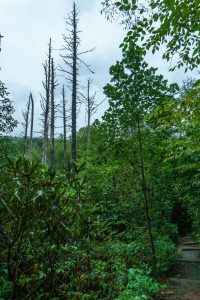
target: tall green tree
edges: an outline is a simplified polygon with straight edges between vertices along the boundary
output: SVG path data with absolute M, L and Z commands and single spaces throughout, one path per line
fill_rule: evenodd
M 108 127 L 110 134 L 111 141 L 128 139 L 132 141 L 130 145 L 138 159 L 139 173 L 141 188 L 141 192 L 143 196 L 145 215 L 146 213 L 146 222 L 149 234 L 152 256 L 155 264 L 156 260 L 155 244 L 152 229 L 150 210 L 148 185 L 148 166 L 149 162 L 146 161 L 147 154 L 145 145 L 146 141 L 150 142 L 152 141 L 145 137 L 147 135 L 151 136 L 152 134 L 151 124 L 145 123 L 145 117 L 164 99 L 172 99 L 174 92 L 176 92 L 177 86 L 175 85 L 168 86 L 162 75 L 156 75 L 156 69 L 148 67 L 147 63 L 143 59 L 143 50 L 137 46 L 130 45 L 128 50 L 124 51 L 122 61 L 118 62 L 110 68 L 111 81 L 112 82 L 105 87 L 105 93 L 109 100 L 110 107 L 103 117 Z

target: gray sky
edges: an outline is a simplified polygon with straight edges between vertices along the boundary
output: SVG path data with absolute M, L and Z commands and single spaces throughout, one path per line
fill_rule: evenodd
M 16 110 L 15 116 L 20 123 L 22 120 L 22 108 L 24 108 L 28 98 L 29 92 L 32 91 L 36 105 L 36 118 L 38 118 L 41 112 L 40 105 L 40 94 L 43 90 L 41 82 L 44 78 L 42 64 L 46 58 L 47 44 L 50 37 L 53 39 L 53 47 L 57 48 L 61 48 L 63 44 L 62 37 L 62 33 L 65 33 L 65 18 L 72 7 L 72 0 L 0 0 L 0 33 L 5 36 L 2 42 L 2 51 L 0 54 L 0 78 L 7 85 Z M 92 77 L 94 85 L 93 89 L 97 91 L 97 96 L 96 100 L 100 102 L 104 97 L 102 92 L 102 88 L 109 80 L 108 69 L 115 61 L 121 57 L 121 51 L 118 46 L 122 41 L 125 33 L 121 27 L 116 24 L 116 22 L 111 23 L 106 20 L 104 16 L 100 14 L 101 6 L 101 0 L 77 0 L 76 2 L 80 9 L 80 24 L 82 44 L 82 49 L 86 50 L 96 46 L 95 52 L 85 55 L 85 61 L 90 64 L 96 75 L 91 76 L 84 67 L 81 71 L 81 82 L 84 86 L 88 77 Z M 151 65 L 158 68 L 160 73 L 164 75 L 171 82 L 176 82 L 181 83 L 187 76 L 191 76 L 191 73 L 185 74 L 180 70 L 172 73 L 168 72 L 169 64 L 161 60 L 161 55 L 157 54 L 153 56 L 149 54 L 146 61 Z M 82 104 L 78 122 L 79 127 L 86 125 L 84 108 Z M 100 117 L 108 106 L 105 102 L 100 108 L 96 117 Z M 61 63 L 58 51 L 54 51 L 54 56 L 57 63 Z M 13 134 L 18 135 L 22 130 L 20 124 Z M 57 89 L 57 100 L 60 101 L 60 95 L 61 85 Z M 35 120 L 35 131 L 39 130 L 39 121 Z M 193 71 L 193 77 L 197 74 Z

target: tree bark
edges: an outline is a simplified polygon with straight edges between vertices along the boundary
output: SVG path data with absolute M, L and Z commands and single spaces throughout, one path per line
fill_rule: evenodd
M 24 138 L 23 153 L 23 157 L 25 156 L 26 152 L 27 141 L 28 131 L 29 120 L 30 106 L 30 97 L 27 104 L 27 108 L 26 111 L 23 112 L 24 124 L 23 122 L 24 132 Z
M 77 108 L 77 19 L 76 6 L 74 2 L 73 4 L 73 65 L 72 70 L 73 74 L 72 75 L 72 138 L 71 157 L 73 161 L 75 161 L 77 156 L 77 149 L 76 132 Z
M 62 94 L 63 108 L 63 160 L 64 168 L 68 167 L 67 166 L 67 118 L 66 101 L 65 88 L 63 84 Z
M 137 121 L 139 146 L 141 170 L 142 184 L 142 189 L 144 201 L 144 206 L 146 218 L 148 232 L 150 243 L 152 255 L 152 261 L 154 266 L 155 266 L 157 261 L 156 256 L 156 254 L 154 242 L 152 231 L 151 221 L 149 212 L 148 201 L 148 194 L 146 180 L 144 163 L 143 150 L 143 149 L 140 124 L 139 118 L 138 116 Z
M 86 51 L 79 51 L 80 45 L 80 39 L 79 34 L 80 32 L 78 28 L 79 18 L 79 10 L 74 1 L 72 12 L 68 16 L 66 20 L 67 29 L 68 35 L 63 35 L 64 43 L 65 41 L 64 50 L 66 51 L 65 55 L 61 55 L 65 64 L 67 68 L 60 67 L 60 70 L 66 74 L 67 74 L 66 81 L 70 89 L 72 94 L 71 109 L 71 160 L 76 162 L 77 154 L 77 116 L 78 96 L 79 84 L 78 80 L 79 72 L 80 65 L 84 65 L 89 71 L 93 73 L 90 68 L 91 67 L 81 59 L 81 55 L 88 53 L 93 51 L 95 49 L 91 49 Z
M 33 136 L 33 132 L 34 116 L 34 102 L 33 97 L 31 92 L 30 94 L 29 98 L 30 96 L 31 108 L 31 121 L 30 134 L 30 138 L 29 153 L 29 158 L 31 165 L 32 163 L 32 148 Z
M 55 86 L 56 88 L 55 81 L 55 74 L 54 61 L 52 57 L 51 62 L 51 94 L 50 92 L 51 104 L 50 106 L 51 110 L 51 114 L 50 131 L 50 157 L 51 167 L 54 168 L 55 168 Z
M 92 108 L 91 105 L 90 90 L 91 80 L 89 79 L 88 78 L 87 94 L 87 103 L 88 107 L 87 111 L 88 115 L 87 133 L 87 149 L 89 149 L 91 140 L 91 112 L 92 114 L 91 109 Z
M 51 70 L 51 53 L 52 51 L 51 40 L 50 38 L 49 45 L 48 60 L 45 66 L 44 65 L 45 71 L 45 86 L 46 96 L 45 100 L 44 117 L 44 123 L 43 142 L 43 146 L 42 163 L 45 164 L 47 163 L 47 159 L 48 141 L 49 121 L 49 117 L 50 101 L 50 88 Z

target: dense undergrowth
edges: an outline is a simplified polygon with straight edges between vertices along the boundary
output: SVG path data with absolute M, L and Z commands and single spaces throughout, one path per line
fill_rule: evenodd
M 158 104 L 146 106 L 147 102 L 134 103 L 121 96 L 121 108 L 117 105 L 114 90 L 118 87 L 109 85 L 106 90 L 110 98 L 110 108 L 105 114 L 103 122 L 96 121 L 92 128 L 92 142 L 89 149 L 86 149 L 87 132 L 83 128 L 78 134 L 79 157 L 76 163 L 69 162 L 66 170 L 62 166 L 62 162 L 57 155 L 56 170 L 37 162 L 39 153 L 36 139 L 33 144 L 36 155 L 32 164 L 25 158 L 20 157 L 20 140 L 1 137 L 0 154 L 0 299 L 68 299 L 72 300 L 93 299 L 137 300 L 150 299 L 158 299 L 163 286 L 159 283 L 161 276 L 166 273 L 176 258 L 176 242 L 178 235 L 187 233 L 189 223 L 195 233 L 199 236 L 199 135 L 198 102 L 199 85 L 194 86 L 186 96 L 174 99 L 170 95 L 168 100 L 156 91 Z M 56 141 L 56 152 L 60 153 L 62 145 L 61 141 Z M 165 85 L 162 78 L 155 76 L 154 80 L 159 80 Z M 146 70 L 143 75 L 154 76 Z M 196 97 L 196 104 L 190 100 Z M 139 114 L 139 121 L 135 122 Z M 114 67 L 111 72 L 114 76 Z
M 164 235 L 161 228 L 154 229 L 157 258 L 157 265 L 153 271 L 151 268 L 151 256 L 144 218 L 141 214 L 137 217 L 134 206 L 128 208 L 119 204 L 119 200 L 109 201 L 104 194 L 98 195 L 102 199 L 95 202 L 92 198 L 95 188 L 85 174 L 86 166 L 75 167 L 68 172 L 56 172 L 37 163 L 32 165 L 25 159 L 12 160 L 6 159 L 1 162 L 1 222 L 0 226 L 1 242 L 0 262 L 1 260 L 0 287 L 1 299 L 146 299 L 155 298 L 160 289 L 160 285 L 151 278 L 152 273 L 166 271 L 175 254 L 175 248 L 168 235 Z

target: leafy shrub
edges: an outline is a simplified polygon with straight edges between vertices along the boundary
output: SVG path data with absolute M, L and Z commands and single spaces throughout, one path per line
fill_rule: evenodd
M 152 278 L 148 275 L 151 273 L 142 269 L 137 268 L 135 269 L 129 269 L 128 280 L 127 284 L 124 288 L 124 289 L 121 293 L 116 300 L 128 300 L 126 299 L 133 300 L 142 300 L 155 299 L 155 298 L 163 287 Z
M 12 293 L 13 287 L 13 283 L 7 280 L 2 276 L 0 276 L 0 300 L 5 299 L 10 299 L 10 297 Z
M 164 272 L 168 271 L 171 265 L 177 258 L 177 253 L 176 246 L 169 238 L 165 237 L 158 237 L 155 243 L 156 250 L 157 264 L 157 270 L 160 272 Z

